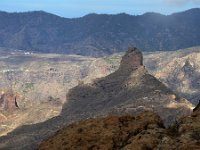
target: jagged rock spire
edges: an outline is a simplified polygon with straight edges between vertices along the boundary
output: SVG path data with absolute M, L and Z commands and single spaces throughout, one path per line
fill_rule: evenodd
M 143 66 L 143 57 L 142 52 L 138 49 L 134 47 L 130 47 L 124 56 L 123 56 L 121 61 L 119 70 L 122 71 L 132 71 L 140 67 L 141 66 Z

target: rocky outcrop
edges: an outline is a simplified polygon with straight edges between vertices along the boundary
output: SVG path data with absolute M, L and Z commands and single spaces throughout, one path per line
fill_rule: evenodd
M 125 114 L 136 114 L 143 111 L 149 110 L 153 111 L 157 113 L 161 116 L 167 126 L 172 122 L 178 118 L 182 116 L 189 115 L 191 111 L 192 104 L 186 100 L 180 98 L 163 84 L 154 77 L 150 75 L 143 65 L 143 60 L 142 53 L 136 48 L 130 48 L 127 52 L 123 57 L 121 61 L 119 69 L 115 72 L 103 78 L 101 78 L 90 84 L 80 85 L 72 89 L 67 96 L 68 104 L 63 107 L 62 115 L 64 116 L 67 114 L 71 117 L 70 120 L 85 119 L 89 117 L 100 116 L 104 116 L 110 114 L 120 115 Z
M 191 116 L 182 118 L 174 125 L 172 129 L 173 133 L 175 133 L 176 141 L 174 139 L 174 147 L 178 147 L 178 149 L 182 150 L 186 150 L 190 149 L 195 150 L 199 150 L 200 148 L 200 108 L 198 107 L 197 106 L 194 112 L 193 112 Z
M 39 150 L 47 150 L 68 149 L 72 150 L 81 149 L 101 149 L 108 150 L 112 149 L 135 150 L 158 150 L 156 149 L 165 150 L 189 150 L 187 149 L 196 150 L 200 150 L 200 109 L 198 109 L 189 117 L 183 118 L 175 123 L 169 128 L 165 128 L 162 121 L 159 116 L 151 112 L 144 112 L 136 116 L 125 116 L 119 117 L 115 116 L 111 116 L 104 118 L 100 118 L 90 119 L 76 123 L 70 125 L 58 131 L 55 135 L 44 141 L 39 145 Z
M 120 71 L 124 72 L 122 73 L 125 74 L 125 72 L 130 72 L 137 69 L 142 66 L 143 66 L 143 56 L 141 51 L 140 51 L 136 48 L 129 48 L 125 55 L 123 56 L 120 64 L 119 71 Z
M 92 149 L 98 149 L 107 150 L 116 149 L 114 150 L 122 149 L 126 150 L 127 149 L 133 149 L 133 147 L 138 150 L 141 149 L 154 148 L 159 142 L 158 138 L 163 136 L 165 132 L 164 127 L 161 120 L 159 116 L 156 115 L 151 112 L 145 112 L 137 116 L 125 116 L 119 117 L 115 116 L 111 116 L 104 118 L 89 119 L 78 123 L 72 124 L 69 126 L 64 128 L 59 131 L 53 136 L 44 142 L 40 145 L 39 150 L 47 150 L 68 149 L 72 150 L 79 149 L 85 150 Z
M 2 91 L 0 97 L 0 103 L 3 110 L 7 112 L 13 112 L 15 110 L 19 109 L 18 102 L 17 103 L 19 96 L 16 92 L 15 94 L 12 90 L 8 90 L 6 91 Z

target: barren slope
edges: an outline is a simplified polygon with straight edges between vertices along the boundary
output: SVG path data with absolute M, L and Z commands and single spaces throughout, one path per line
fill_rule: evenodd
M 0 99 L 2 116 L 0 120 L 1 122 L 1 134 L 5 134 L 17 127 L 24 124 L 30 124 L 40 122 L 57 115 L 61 112 L 62 105 L 65 100 L 66 94 L 69 89 L 79 84 L 88 83 L 97 78 L 103 77 L 118 69 L 122 55 L 123 54 L 115 54 L 107 57 L 99 58 L 85 57 L 73 55 L 40 54 L 30 53 L 2 48 L 1 47 L 0 66 L 0 77 L 1 81 L 0 86 L 0 91 L 5 92 L 11 89 L 18 95 L 17 102 L 20 109 L 12 114 L 7 113 L 2 106 L 2 102 Z M 179 95 L 187 99 L 197 105 L 200 96 L 199 77 L 200 68 L 199 66 L 200 48 L 198 47 L 188 49 L 175 51 L 176 52 L 164 52 L 144 53 L 144 64 L 150 73 L 156 77 Z M 40 113 L 42 117 L 38 118 L 37 115 L 31 115 Z M 176 105 L 172 105 L 169 107 L 176 107 Z
M 129 49 L 121 61 L 119 69 L 113 73 L 107 76 L 94 81 L 94 82 L 86 84 L 81 83 L 76 87 L 70 90 L 67 96 L 67 100 L 63 107 L 61 114 L 58 116 L 41 123 L 23 126 L 18 128 L 12 132 L 0 138 L 0 149 L 32 149 L 36 148 L 40 141 L 48 137 L 63 126 L 72 122 L 93 117 L 110 115 L 137 114 L 142 111 L 151 110 L 161 115 L 166 125 L 168 125 L 177 118 L 190 114 L 192 105 L 186 100 L 180 98 L 154 77 L 148 73 L 143 65 L 142 53 L 136 49 Z

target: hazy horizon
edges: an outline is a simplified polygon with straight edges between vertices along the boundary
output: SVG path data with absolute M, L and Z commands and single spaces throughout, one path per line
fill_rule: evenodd
M 8 11 L 0 10 L 0 12 L 13 13 L 24 13 L 39 12 L 43 12 L 47 13 L 61 17 L 66 18 L 78 18 L 86 16 L 91 14 L 104 15 L 104 14 L 107 15 L 112 15 L 125 14 L 133 16 L 137 16 L 144 15 L 146 13 L 157 13 L 163 15 L 167 15 L 165 16 L 170 15 L 171 15 L 175 13 L 178 13 L 186 11 L 193 9 L 200 9 L 200 8 L 192 8 L 188 9 L 180 11 L 173 12 L 169 14 L 164 14 L 159 12 L 153 11 L 149 11 L 139 14 L 131 14 L 126 12 L 112 13 L 102 13 L 92 12 L 81 15 L 83 16 L 68 17 L 62 16 L 58 14 L 50 12 L 43 10 L 38 10 L 22 11 Z
M 139 15 L 143 14 L 147 12 L 153 12 L 160 13 L 166 15 L 173 14 L 171 13 L 179 12 L 194 8 L 199 8 L 200 6 L 200 0 L 151 0 L 153 1 L 146 0 L 142 0 L 138 1 L 128 0 L 124 1 L 120 0 L 116 1 L 117 0 L 87 0 L 83 1 L 79 0 L 61 0 L 57 1 L 51 0 L 45 0 L 41 1 L 37 0 L 28 0 L 30 1 L 22 0 L 1 0 L 0 3 L 0 10 L 13 13 L 11 12 L 16 12 L 39 11 L 43 11 L 63 17 L 68 18 L 75 18 L 84 16 L 91 13 L 104 14 L 113 14 L 126 13 L 132 15 Z

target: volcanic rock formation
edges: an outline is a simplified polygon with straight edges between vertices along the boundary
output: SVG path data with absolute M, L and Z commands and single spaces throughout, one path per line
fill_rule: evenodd
M 67 96 L 68 104 L 63 107 L 62 115 L 67 114 L 71 117 L 70 120 L 81 119 L 85 119 L 89 117 L 99 116 L 103 116 L 109 114 L 115 114 L 119 115 L 124 114 L 136 114 L 142 111 L 146 110 L 150 110 L 155 112 L 159 114 L 164 121 L 167 126 L 178 117 L 188 115 L 190 114 L 192 106 L 187 100 L 180 98 L 163 84 L 154 77 L 148 73 L 143 64 L 143 60 L 142 53 L 136 48 L 130 48 L 127 52 L 123 57 L 121 61 L 119 69 L 115 72 L 103 78 L 101 78 L 90 84 L 80 85 L 72 89 Z
M 103 78 L 97 79 L 93 83 L 85 84 L 81 84 L 70 90 L 67 96 L 67 100 L 63 107 L 61 115 L 44 122 L 32 125 L 28 125 L 18 128 L 6 136 L 0 138 L 0 149 L 23 149 L 30 150 L 36 148 L 38 143 L 45 139 L 64 126 L 76 121 L 95 117 L 115 115 L 135 115 L 144 111 L 153 111 L 161 116 L 165 125 L 169 125 L 175 120 L 180 117 L 190 114 L 192 105 L 186 100 L 180 98 L 154 77 L 147 72 L 142 62 L 143 61 L 141 52 L 135 48 L 130 48 L 121 61 L 121 65 L 117 71 Z M 147 128 L 140 123 L 138 124 L 139 128 Z M 135 131 L 141 130 L 136 128 Z M 157 124 L 155 121 L 153 124 Z M 118 120 L 117 118 L 113 120 Z M 150 121 L 151 117 L 149 117 Z M 120 131 L 119 135 L 121 135 Z M 125 139 L 126 135 L 124 135 Z
M 136 48 L 129 48 L 127 52 L 122 58 L 120 65 L 119 71 L 124 72 L 122 73 L 128 72 L 132 72 L 132 71 L 137 69 L 141 66 L 143 66 L 143 56 L 141 52 Z

